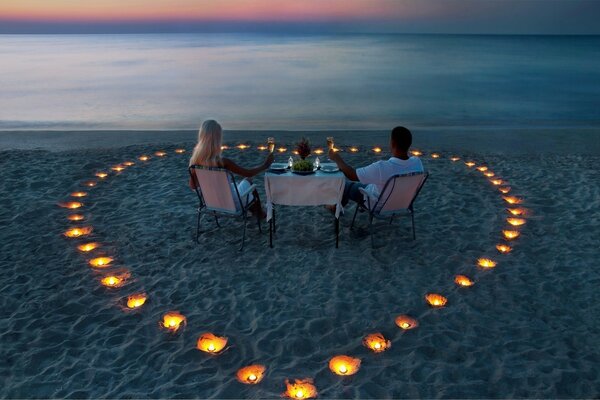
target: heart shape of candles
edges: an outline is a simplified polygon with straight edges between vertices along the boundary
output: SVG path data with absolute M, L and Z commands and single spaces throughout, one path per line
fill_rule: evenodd
M 284 396 L 295 399 L 313 398 L 317 396 L 317 390 L 311 378 L 285 381 L 286 389 Z M 347 355 L 338 355 L 329 359 L 329 368 L 335 374 L 345 376 L 356 374 L 360 368 L 361 360 Z M 228 338 L 215 335 L 211 333 L 204 333 L 198 338 L 196 346 L 201 351 L 215 355 L 221 353 L 227 346 Z M 254 385 L 262 381 L 265 375 L 266 367 L 260 364 L 252 364 L 239 369 L 236 374 L 237 380 L 243 384 Z M 366 335 L 363 339 L 363 345 L 375 353 L 382 353 L 391 347 L 392 343 L 378 332 Z M 171 332 L 176 332 L 187 323 L 186 317 L 175 310 L 163 315 L 160 326 Z M 130 272 L 121 272 L 104 276 L 101 280 L 101 284 L 109 288 L 122 287 L 130 279 Z M 146 303 L 148 296 L 144 291 L 128 295 L 121 303 L 124 309 L 134 310 L 140 308 Z M 503 194 L 510 193 L 511 187 L 503 186 L 506 182 L 502 179 L 497 178 L 487 165 L 481 165 L 476 168 Z M 505 221 L 514 227 L 525 225 L 525 209 L 515 207 L 506 209 L 511 216 Z M 396 326 L 405 331 L 417 328 L 420 322 L 407 315 L 400 315 L 395 318 Z M 438 293 L 428 293 L 425 297 L 425 302 L 435 309 L 448 305 L 448 298 Z M 91 234 L 92 226 L 72 228 L 63 233 L 67 238 L 78 238 Z M 88 261 L 89 265 L 95 268 L 109 267 L 114 260 L 110 257 L 97 255 Z M 77 245 L 77 249 L 83 253 L 93 252 L 102 245 L 96 241 Z M 455 275 L 454 284 L 463 287 L 473 286 L 474 281 L 466 275 Z M 476 266 L 487 269 L 493 269 L 498 263 L 490 258 L 479 258 Z M 135 165 L 134 161 L 124 161 L 109 168 L 118 172 Z M 502 196 L 503 200 L 510 205 L 523 203 L 523 199 L 515 196 Z M 512 247 L 500 242 L 495 248 L 501 255 L 512 252 Z M 67 202 L 58 204 L 66 209 L 76 209 L 84 206 L 82 202 Z M 514 230 L 502 230 L 505 239 L 510 240 L 517 238 L 521 232 Z M 67 220 L 75 222 L 84 220 L 84 216 L 80 214 L 67 215 Z M 341 147 L 332 149 L 339 152 L 342 147 L 352 153 L 361 151 L 358 146 Z M 87 192 L 78 191 L 70 193 L 70 196 L 79 198 L 88 196 Z M 377 154 L 384 151 L 381 147 L 377 146 L 363 150 Z M 251 149 L 251 145 L 243 143 L 235 146 L 240 151 Z M 95 172 L 94 177 L 104 179 L 108 177 L 107 172 Z M 93 180 L 82 182 L 82 186 L 93 187 L 98 183 Z M 474 161 L 467 161 L 463 164 L 470 169 L 478 164 Z M 158 157 L 166 157 L 167 151 L 157 151 L 153 154 Z M 136 158 L 141 161 L 148 161 L 152 158 L 147 155 L 141 155 Z M 439 153 L 430 153 L 431 158 L 436 159 L 442 158 Z M 422 156 L 423 152 L 414 150 L 410 152 L 414 156 Z M 460 161 L 460 157 L 455 155 L 448 158 L 453 162 Z M 179 148 L 173 151 L 177 154 L 185 154 L 185 149 Z M 286 146 L 281 146 L 276 150 L 281 153 L 287 152 Z M 313 154 L 323 154 L 323 149 L 318 148 L 313 150 Z M 262 151 L 267 150 L 268 146 L 260 145 L 255 149 Z M 222 150 L 231 149 L 229 145 L 222 145 Z

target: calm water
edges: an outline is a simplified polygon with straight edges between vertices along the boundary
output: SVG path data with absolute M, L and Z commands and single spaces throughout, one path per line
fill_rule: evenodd
M 413 126 L 600 126 L 600 37 L 438 36 L 395 35 L 377 36 L 302 36 L 181 34 L 177 35 L 50 35 L 24 36 L 0 35 L 0 129 L 119 129 L 146 129 L 195 128 L 201 120 L 210 117 L 219 119 L 229 129 L 385 129 L 399 122 Z

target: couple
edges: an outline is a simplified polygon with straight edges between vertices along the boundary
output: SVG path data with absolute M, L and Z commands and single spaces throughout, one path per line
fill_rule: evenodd
M 358 190 L 362 188 L 374 196 L 378 197 L 386 182 L 393 175 L 419 172 L 423 172 L 423 166 L 419 157 L 410 157 L 408 152 L 412 142 L 412 133 L 405 127 L 396 127 L 391 131 L 389 144 L 392 157 L 387 160 L 381 160 L 362 168 L 355 169 L 347 164 L 338 152 L 330 149 L 328 155 L 330 159 L 336 163 L 347 179 L 341 205 L 346 206 L 350 199 L 359 204 L 364 204 L 363 194 Z M 226 169 L 235 174 L 246 178 L 250 178 L 269 168 L 275 158 L 271 152 L 262 164 L 254 168 L 244 168 L 229 159 L 222 157 L 222 129 L 219 123 L 213 120 L 205 120 L 202 125 L 198 137 L 198 142 L 194 148 L 189 165 L 199 165 L 207 167 L 218 167 Z M 258 193 L 255 189 L 253 195 L 257 200 L 250 210 L 255 215 L 265 218 L 266 214 L 261 205 Z M 238 185 L 238 189 L 241 193 L 251 186 L 250 179 L 243 179 Z M 195 189 L 195 184 L 191 177 L 189 182 L 190 188 Z

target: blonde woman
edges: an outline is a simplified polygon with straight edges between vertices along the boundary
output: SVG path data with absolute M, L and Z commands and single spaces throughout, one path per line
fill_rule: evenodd
M 198 136 L 198 141 L 194 149 L 188 166 L 199 165 L 207 167 L 217 167 L 226 169 L 235 174 L 247 178 L 238 183 L 238 191 L 242 192 L 251 186 L 250 178 L 269 168 L 275 158 L 271 152 L 260 166 L 248 169 L 241 167 L 231 160 L 226 158 L 222 157 L 222 127 L 216 120 L 207 120 L 202 123 Z M 257 201 L 253 205 L 250 210 L 254 215 L 258 214 L 261 218 L 265 218 L 266 214 L 262 208 L 256 189 L 252 194 Z M 192 189 L 196 188 L 193 180 L 190 176 L 189 184 Z

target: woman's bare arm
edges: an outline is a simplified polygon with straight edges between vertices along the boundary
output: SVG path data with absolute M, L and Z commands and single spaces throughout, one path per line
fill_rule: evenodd
M 265 160 L 261 165 L 254 168 L 247 169 L 240 166 L 231 160 L 226 158 L 222 158 L 223 167 L 235 174 L 245 177 L 252 177 L 265 170 L 269 168 L 275 158 L 271 152 Z

